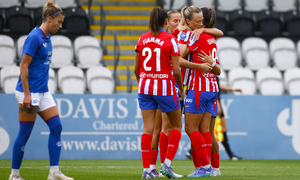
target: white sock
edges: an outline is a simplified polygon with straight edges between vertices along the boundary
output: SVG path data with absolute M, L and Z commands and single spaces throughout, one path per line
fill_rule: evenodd
M 20 169 L 11 169 L 11 175 L 14 175 L 19 176 L 20 175 L 19 170 Z
M 50 174 L 53 174 L 59 171 L 59 166 L 50 166 Z
M 144 168 L 144 172 L 145 171 L 149 173 L 151 172 L 150 168 Z
M 219 168 L 213 168 L 213 170 L 219 170 Z
M 207 170 L 208 169 L 210 168 L 210 164 L 206 165 L 202 167 Z
M 165 162 L 167 166 L 170 167 L 172 163 L 172 161 L 166 158 L 164 162 L 164 164 Z
M 150 168 L 151 170 L 156 169 L 156 165 L 150 165 Z

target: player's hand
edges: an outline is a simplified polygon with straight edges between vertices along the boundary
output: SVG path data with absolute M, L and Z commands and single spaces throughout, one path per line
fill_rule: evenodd
M 198 52 L 198 57 L 201 61 L 206 63 L 213 64 L 213 61 L 210 50 L 209 53 L 209 55 L 207 55 L 204 51 L 200 50 L 202 51 L 199 53 Z
M 205 73 L 207 73 L 211 71 L 212 69 L 212 68 L 211 64 L 207 63 L 204 63 L 200 64 L 200 70 Z
M 203 33 L 204 29 L 202 28 L 198 29 L 197 29 L 191 32 L 192 38 L 193 36 L 193 41 L 194 41 L 198 40 L 201 34 Z
M 236 91 L 242 93 L 242 89 L 238 88 L 233 88 L 232 91 Z
M 24 95 L 23 104 L 24 107 L 29 108 L 30 108 L 31 100 L 31 96 L 29 95 Z
M 186 26 L 180 26 L 182 25 L 178 26 L 178 28 L 179 32 L 185 30 L 186 30 Z
M 178 95 L 179 93 L 179 99 L 180 101 L 184 100 L 185 93 L 183 92 L 185 91 L 180 91 L 180 89 Z

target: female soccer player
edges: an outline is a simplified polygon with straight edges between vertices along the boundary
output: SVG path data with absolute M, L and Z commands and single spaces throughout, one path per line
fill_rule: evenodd
M 180 111 L 180 104 L 179 99 L 183 99 L 184 96 L 180 70 L 179 65 L 179 53 L 178 43 L 175 37 L 164 30 L 167 24 L 167 12 L 160 8 L 154 7 L 150 14 L 150 21 L 149 23 L 150 31 L 142 35 L 136 46 L 135 74 L 139 83 L 138 96 L 139 104 L 142 111 L 144 126 L 144 132 L 141 138 L 141 147 L 144 173 L 143 171 L 142 179 L 151 178 L 155 178 L 150 171 L 150 156 L 152 136 L 155 121 L 156 109 L 160 106 L 162 112 L 166 112 L 170 121 L 172 128 L 169 140 L 167 153 L 165 161 L 160 170 L 160 172 L 170 178 L 176 178 L 171 167 L 172 162 L 178 148 L 181 137 L 181 129 L 182 125 Z M 179 91 L 179 98 L 176 92 L 174 77 L 178 85 Z
M 51 0 L 47 0 L 43 8 L 43 21 L 40 27 L 38 26 L 32 30 L 25 41 L 21 58 L 20 71 L 20 76 L 16 88 L 16 97 L 19 104 L 19 117 L 20 127 L 19 132 L 13 147 L 12 168 L 9 180 L 23 180 L 19 172 L 23 157 L 26 143 L 32 131 L 37 114 L 45 121 L 49 128 L 50 132 L 48 143 L 48 148 L 50 163 L 50 172 L 48 176 L 48 180 L 73 180 L 73 178 L 65 176 L 59 169 L 59 163 L 61 148 L 61 136 L 62 126 L 57 108 L 54 100 L 48 89 L 48 76 L 52 53 L 51 35 L 57 32 L 62 26 L 64 19 L 64 14 L 61 8 Z
M 216 37 L 206 33 L 202 33 L 197 41 L 190 39 L 187 50 L 181 55 L 186 56 L 190 51 L 194 63 L 203 63 L 199 57 L 199 53 L 203 52 L 206 54 L 211 54 L 213 60 L 207 62 L 213 67 L 213 70 L 207 73 L 200 70 L 191 70 L 191 79 L 189 80 L 188 91 L 185 103 L 185 129 L 191 140 L 192 147 L 196 150 L 193 154 L 198 162 L 194 162 L 196 168 L 202 165 L 197 172 L 187 176 L 190 177 L 212 176 L 212 169 L 209 163 L 209 159 L 210 151 L 205 149 L 211 149 L 212 140 L 209 130 L 211 115 L 214 111 L 214 106 L 218 93 L 218 88 L 215 75 L 220 75 L 220 69 L 216 59 L 217 58 L 216 51 Z M 182 13 L 185 23 L 191 28 L 198 28 L 203 26 L 203 13 L 200 8 L 195 7 L 192 9 L 182 9 Z M 215 23 L 215 19 L 211 18 L 212 20 L 209 19 L 208 23 Z M 207 27 L 214 27 L 210 25 Z

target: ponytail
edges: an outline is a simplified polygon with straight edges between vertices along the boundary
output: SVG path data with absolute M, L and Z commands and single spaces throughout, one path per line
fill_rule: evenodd
M 164 25 L 165 21 L 168 17 L 167 12 L 163 9 L 155 7 L 156 8 L 153 8 L 150 14 L 150 16 L 149 27 L 152 33 L 152 36 L 159 35 L 160 33 L 160 27 L 161 29 Z

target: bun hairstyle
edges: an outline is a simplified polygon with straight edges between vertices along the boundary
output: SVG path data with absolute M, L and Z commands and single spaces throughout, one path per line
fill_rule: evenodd
M 187 7 L 189 6 L 187 6 L 182 8 L 181 11 L 181 25 L 186 26 L 187 30 L 192 31 L 192 30 L 188 25 L 186 22 L 187 19 L 191 20 L 193 16 L 194 13 L 200 13 L 202 12 L 201 9 L 194 5 L 192 6 Z
M 160 27 L 161 29 L 164 25 L 165 21 L 168 17 L 166 10 L 160 8 L 154 7 L 156 8 L 153 8 L 150 14 L 150 16 L 149 27 L 152 33 L 152 36 L 159 35 L 160 33 Z
M 214 9 L 212 8 L 203 7 L 202 9 L 201 7 L 202 13 L 203 11 L 203 16 L 204 20 L 203 21 L 203 25 L 207 28 L 213 28 L 215 26 L 216 20 L 216 13 Z
M 54 1 L 55 0 L 47 0 L 43 7 L 43 11 L 42 15 L 43 19 L 43 23 L 47 18 L 49 16 L 51 16 L 53 18 L 57 17 L 60 14 L 64 15 L 63 11 L 62 10 Z

